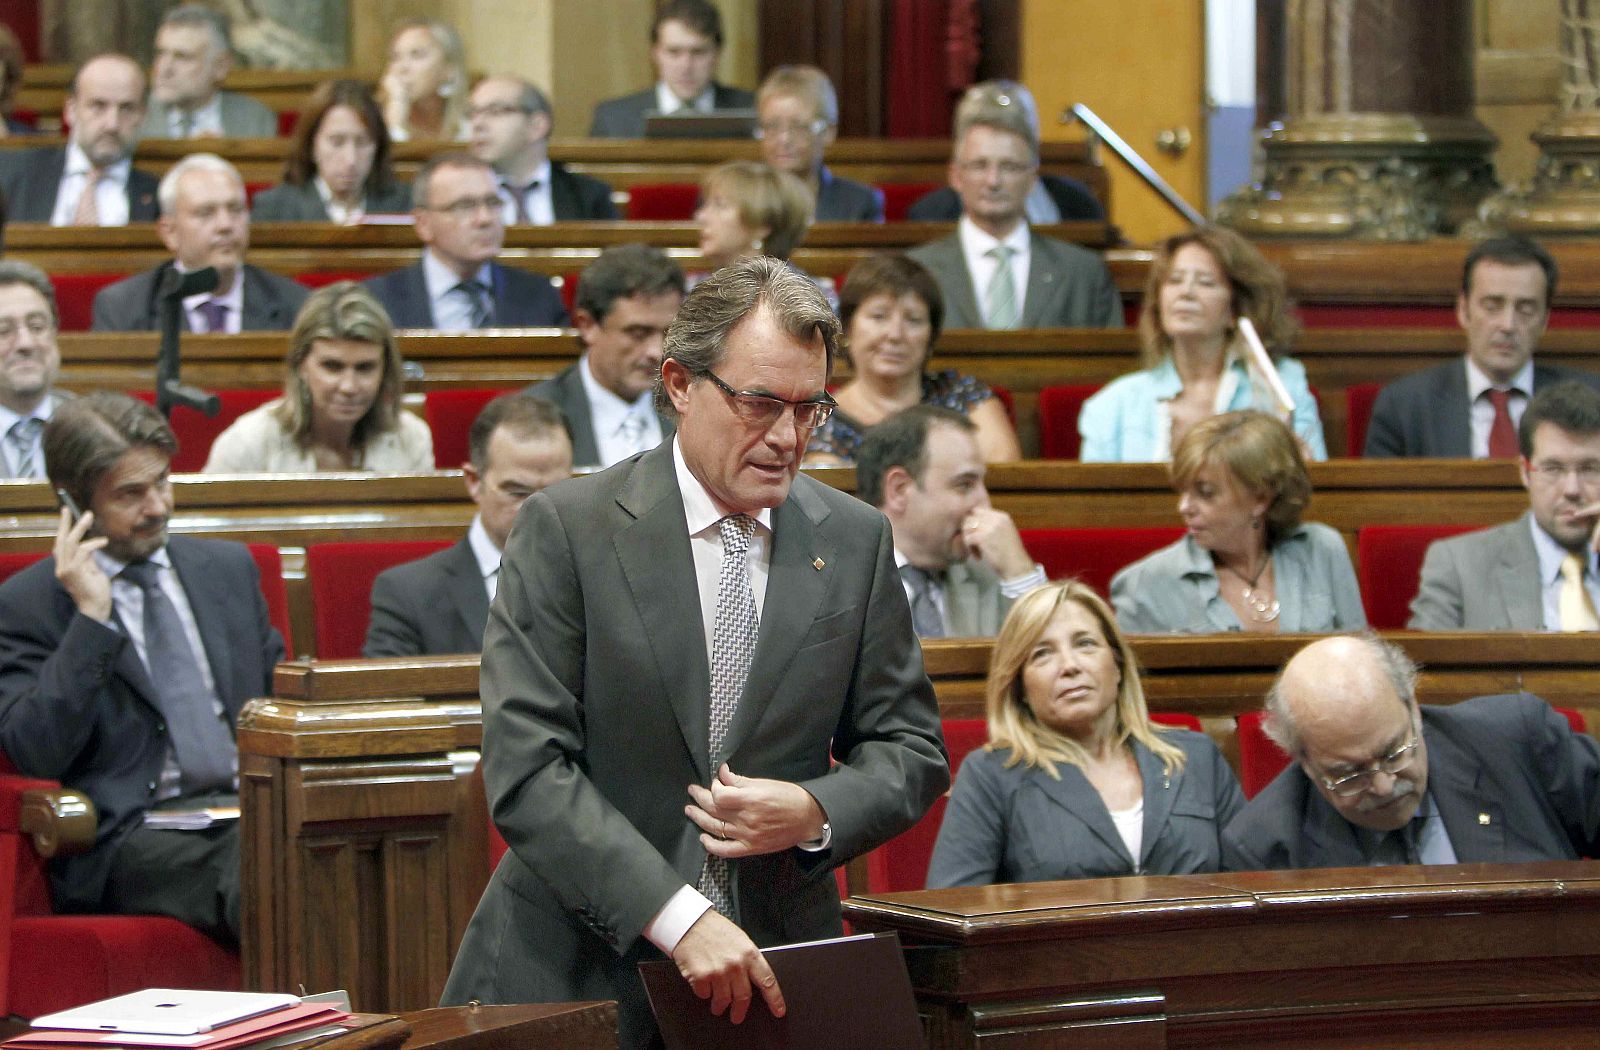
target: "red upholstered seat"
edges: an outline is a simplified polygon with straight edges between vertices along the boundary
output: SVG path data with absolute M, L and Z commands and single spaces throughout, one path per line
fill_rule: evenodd
M 370 597 L 372 585 L 377 575 L 387 568 L 424 557 L 451 544 L 448 540 L 328 543 L 307 547 L 306 562 L 314 609 L 313 617 L 316 633 L 315 656 L 320 659 L 339 659 L 360 657 L 371 613 Z
M 883 193 L 885 222 L 904 221 L 911 205 L 927 194 L 942 187 L 940 183 L 882 183 L 877 188 Z
M 659 183 L 655 184 L 637 184 L 630 187 L 626 218 L 631 221 L 683 221 L 692 219 L 699 200 L 700 187 L 693 183 Z
M 1013 427 L 1015 427 L 1016 417 L 1013 392 L 1007 387 L 991 383 L 990 388 L 992 395 L 1001 402 Z
M 328 272 L 304 272 L 294 274 L 294 280 L 298 283 L 314 290 L 342 281 L 361 282 L 375 275 L 370 271 L 330 271 Z
M 1358 580 L 1369 625 L 1375 629 L 1396 629 L 1405 627 L 1409 618 L 1409 607 L 1418 590 L 1421 568 L 1428 546 L 1436 540 L 1475 530 L 1475 525 L 1375 525 L 1359 528 L 1357 536 Z
M 1101 388 L 1098 384 L 1046 386 L 1039 391 L 1040 454 L 1045 459 L 1078 459 L 1081 451 L 1081 437 L 1078 426 L 1078 417 L 1084 402 Z
M 1159 527 L 1103 528 L 1099 527 L 1026 529 L 1020 531 L 1027 550 L 1043 565 L 1050 579 L 1078 578 L 1103 596 L 1108 594 L 1111 578 L 1121 569 L 1142 557 L 1180 538 L 1185 531 L 1181 526 Z
M 0 583 L 45 556 L 47 551 L 13 552 L 0 553 Z
M 298 122 L 299 112 L 292 110 L 284 110 L 277 112 L 278 138 L 285 138 L 291 137 Z
M 1264 713 L 1257 711 L 1238 715 L 1236 720 L 1240 759 L 1240 775 L 1241 787 L 1247 799 L 1252 798 L 1278 775 L 1290 763 L 1290 757 L 1266 736 L 1263 727 Z
M 1346 387 L 1346 450 L 1349 457 L 1358 458 L 1363 456 L 1367 433 L 1376 398 L 1381 388 L 1380 383 L 1360 383 Z
M 89 916 L 52 914 L 45 861 L 34 849 L 31 838 L 21 833 L 19 825 L 21 798 L 26 790 L 56 788 L 55 783 L 21 777 L 0 755 L 0 1014 L 28 1018 L 148 987 L 171 987 L 226 990 L 240 987 L 240 966 L 237 956 L 194 929 L 172 919 L 153 916 Z
M 242 415 L 280 396 L 281 391 L 274 389 L 215 390 L 222 406 L 214 418 L 184 406 L 175 406 L 169 421 L 179 442 L 179 450 L 170 467 L 174 473 L 194 473 L 202 469 L 208 457 L 212 443 L 218 435 Z M 154 391 L 136 391 L 133 395 L 151 404 L 155 403 Z
M 457 469 L 468 460 L 470 426 L 484 406 L 493 398 L 517 388 L 444 388 L 428 390 L 424 396 L 424 416 L 432 433 L 436 467 L 442 469 Z
M 59 327 L 61 331 L 88 331 L 92 323 L 92 305 L 94 297 L 101 289 L 126 277 L 126 273 L 66 273 L 51 275 L 51 281 L 54 286 L 60 322 Z
M 1178 712 L 1159 712 L 1151 711 L 1150 715 L 1151 721 L 1163 725 L 1186 729 L 1198 732 L 1204 731 L 1199 717 L 1191 714 Z
M 868 888 L 871 893 L 924 889 L 929 864 L 947 802 L 947 796 L 939 798 L 919 822 L 910 829 L 870 853 L 867 858 Z M 987 737 L 986 721 L 980 719 L 946 719 L 942 724 L 952 775 L 956 773 L 967 754 L 982 745 Z

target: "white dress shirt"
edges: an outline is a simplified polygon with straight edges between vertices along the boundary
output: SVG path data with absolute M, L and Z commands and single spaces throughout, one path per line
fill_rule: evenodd
M 454 290 L 463 279 L 442 262 L 428 249 L 423 252 L 422 267 L 435 329 L 442 332 L 462 332 L 472 329 L 473 305 L 466 294 Z M 474 276 L 488 291 L 492 303 L 494 287 L 491 265 L 486 262 Z
M 1464 356 L 1470 407 L 1472 458 L 1487 458 L 1489 437 L 1494 417 L 1494 409 L 1485 392 L 1498 387 L 1471 359 Z M 1533 364 L 1531 358 L 1507 385 L 1498 388 L 1511 390 L 1508 400 L 1508 413 L 1514 428 L 1518 426 L 1531 394 L 1533 382 Z
M 220 93 L 215 93 L 207 103 L 187 114 L 177 106 L 168 106 L 166 110 L 167 127 L 171 138 L 191 138 L 206 135 L 218 137 L 224 137 Z M 186 135 L 183 126 L 186 115 L 189 122 L 189 127 Z
M 695 98 L 686 102 L 682 100 L 663 82 L 658 82 L 656 89 L 657 111 L 662 114 L 669 115 L 681 112 L 691 112 L 699 114 L 710 114 L 714 112 L 715 92 L 710 84 Z
M 230 334 L 236 334 L 242 331 L 243 290 L 243 269 L 236 269 L 232 285 L 225 293 L 215 290 L 185 297 L 182 301 L 183 309 L 188 318 L 190 330 L 197 333 L 206 331 L 206 319 L 200 308 L 206 302 L 214 299 L 223 303 L 228 308 L 223 322 L 225 331 Z M 181 272 L 187 272 L 187 268 L 180 263 L 175 263 L 175 267 Z
M 128 224 L 130 210 L 127 187 L 131 168 L 131 159 L 126 158 L 106 168 L 95 188 L 99 226 L 124 226 Z M 91 165 L 86 155 L 75 141 L 67 145 L 63 172 L 50 224 L 58 227 L 72 225 Z
M 599 383 L 592 373 L 586 352 L 579 360 L 579 373 L 590 410 L 592 428 L 601 465 L 608 467 L 638 452 L 656 447 L 663 437 L 659 416 L 654 411 L 653 390 L 647 390 L 632 402 L 627 402 Z M 636 445 L 624 431 L 624 423 L 631 417 L 637 417 L 644 423 L 639 441 Z
M 549 225 L 554 223 L 553 201 L 550 184 L 551 172 L 551 163 L 547 159 L 535 169 L 528 180 L 532 185 L 524 195 L 524 205 L 532 225 Z M 502 211 L 504 225 L 511 226 L 517 222 L 516 211 L 509 182 L 503 174 L 496 172 L 497 192 L 504 203 Z
M 481 515 L 475 515 L 467 535 L 469 546 L 476 560 L 490 602 L 496 597 L 498 577 L 502 556 L 502 552 L 488 535 L 481 519 Z
M 24 418 L 35 418 L 47 423 L 52 415 L 56 400 L 48 391 L 38 405 L 25 417 L 0 404 L 0 455 L 3 459 L 4 470 L 0 472 L 0 478 L 14 478 L 18 476 L 20 453 L 7 438 L 12 427 Z M 45 466 L 42 448 L 42 430 L 36 440 L 34 455 L 35 477 L 45 478 Z
M 355 206 L 346 206 L 335 198 L 331 189 L 320 175 L 313 175 L 312 184 L 322 202 L 330 222 L 341 225 L 351 225 L 359 223 L 365 216 L 365 197 L 359 197 Z
M 1002 243 L 1013 250 L 1009 263 L 1012 270 L 1019 317 L 1025 312 L 1031 257 L 1031 239 L 1030 228 L 1026 221 L 1019 221 L 1013 230 L 1003 238 L 997 239 L 980 229 L 964 214 L 958 222 L 958 235 L 968 273 L 973 283 L 976 301 L 981 312 L 987 309 L 986 294 L 997 268 L 998 260 L 985 253 Z M 990 320 L 984 315 L 985 325 Z

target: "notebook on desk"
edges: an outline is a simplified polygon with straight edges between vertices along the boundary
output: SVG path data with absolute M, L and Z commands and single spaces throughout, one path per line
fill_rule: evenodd
M 139 991 L 36 1018 L 31 1022 L 34 1029 L 62 1029 L 97 1032 L 114 1032 L 180 1036 L 204 1033 L 249 1018 L 299 1005 L 301 1001 L 298 996 L 288 994 L 167 989 L 155 988 Z

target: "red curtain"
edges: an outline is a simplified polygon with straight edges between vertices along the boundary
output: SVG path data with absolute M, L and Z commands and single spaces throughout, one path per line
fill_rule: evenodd
M 888 114 L 887 131 L 890 138 L 947 137 L 950 133 L 950 117 L 954 102 L 973 81 L 980 54 L 978 0 L 895 0 L 891 12 L 887 108 Z
M 24 61 L 36 64 L 39 60 L 39 23 L 38 0 L 0 0 L 0 22 L 7 26 L 18 38 L 24 51 Z

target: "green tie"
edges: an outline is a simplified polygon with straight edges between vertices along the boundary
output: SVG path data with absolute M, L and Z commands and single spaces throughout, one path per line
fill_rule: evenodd
M 1020 321 L 1019 304 L 1010 260 L 1015 251 L 1003 243 L 990 249 L 984 254 L 996 260 L 996 268 L 987 288 L 985 299 L 986 326 L 991 329 L 1015 329 Z

